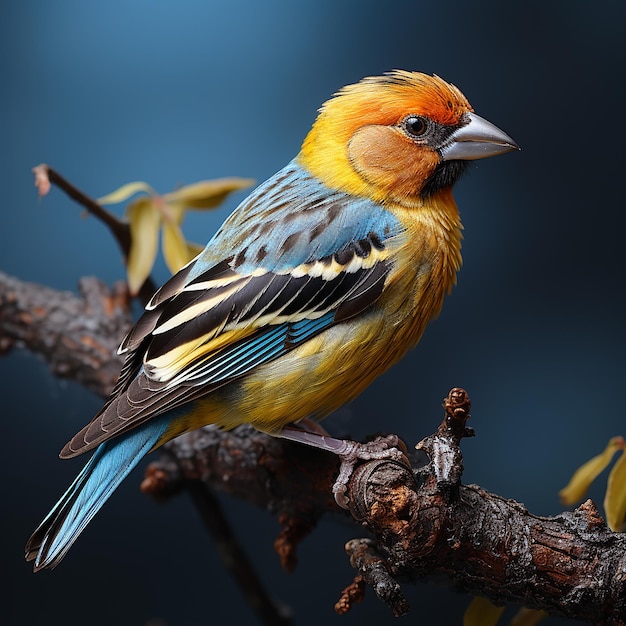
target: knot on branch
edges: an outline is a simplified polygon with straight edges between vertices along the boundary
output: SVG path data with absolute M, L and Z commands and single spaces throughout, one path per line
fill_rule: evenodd
M 415 480 L 409 467 L 397 461 L 389 460 L 377 460 L 360 465 L 354 472 L 350 482 L 350 511 L 355 519 L 369 526 L 383 528 L 389 526 L 394 528 L 393 532 L 401 531 L 395 526 L 405 523 L 410 514 L 411 495 L 415 493 Z
M 398 577 L 414 577 L 418 566 L 427 559 L 435 560 L 443 545 L 448 548 L 445 532 L 452 506 L 457 499 L 463 468 L 461 451 L 459 445 L 461 438 L 473 435 L 473 431 L 465 426 L 469 416 L 470 400 L 465 390 L 454 388 L 444 401 L 445 416 L 437 431 L 417 444 L 411 466 L 392 460 L 374 460 L 358 466 L 352 475 L 349 486 L 350 508 L 353 517 L 373 532 L 377 540 L 356 539 L 345 545 L 351 563 L 367 583 L 373 587 L 377 596 L 388 604 L 396 616 L 407 612 L 408 606 L 400 591 Z M 344 611 L 348 604 L 344 593 L 338 606 Z
M 440 507 L 450 503 L 458 489 L 463 471 L 462 456 L 459 444 L 462 437 L 473 436 L 474 432 L 465 426 L 469 416 L 470 401 L 467 393 L 462 389 L 454 387 L 444 401 L 445 417 L 435 433 L 415 445 L 417 452 L 413 457 L 413 468 L 401 462 L 387 459 L 371 461 L 358 466 L 352 475 L 349 486 L 350 500 L 350 510 L 354 518 L 371 528 L 386 529 L 394 535 L 404 532 L 406 526 L 413 517 L 416 498 L 418 494 L 421 502 L 432 498 L 431 506 Z

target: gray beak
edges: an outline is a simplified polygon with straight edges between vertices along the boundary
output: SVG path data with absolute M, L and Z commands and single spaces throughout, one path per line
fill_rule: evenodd
M 489 157 L 520 149 L 514 140 L 497 127 L 483 118 L 473 113 L 466 113 L 465 118 L 470 121 L 450 135 L 449 142 L 440 149 L 443 161 L 460 160 L 475 160 Z

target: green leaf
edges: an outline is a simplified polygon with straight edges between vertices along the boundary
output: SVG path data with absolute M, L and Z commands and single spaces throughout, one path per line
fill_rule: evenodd
M 480 596 L 475 596 L 465 612 L 463 622 L 463 626 L 495 626 L 505 609 L 505 606 L 496 606 L 487 599 Z
M 167 203 L 174 202 L 180 202 L 184 207 L 195 209 L 208 209 L 213 208 L 221 204 L 228 194 L 251 186 L 255 182 L 251 179 L 231 177 L 212 180 L 202 181 L 182 187 L 175 191 L 164 195 L 163 198 Z
M 144 182 L 140 181 L 128 183 L 109 194 L 98 199 L 97 202 L 101 204 L 116 204 L 125 201 L 133 195 L 140 192 L 144 192 L 152 195 L 156 195 L 151 186 Z
M 622 453 L 618 458 L 609 474 L 604 501 L 604 508 L 608 526 L 617 533 L 623 529 L 626 515 L 626 453 L 622 447 Z
M 178 225 L 169 221 L 163 222 L 162 242 L 163 256 L 168 267 L 171 273 L 174 274 L 190 261 L 196 255 L 190 253 L 189 247 Z
M 608 443 L 605 449 L 601 454 L 594 457 L 578 468 L 566 486 L 558 492 L 562 504 L 567 505 L 572 505 L 582 500 L 593 480 L 609 465 L 616 451 L 625 445 L 622 437 L 613 437 Z
M 136 295 L 151 272 L 158 250 L 158 237 L 161 220 L 161 216 L 152 198 L 148 197 L 142 197 L 127 205 L 127 215 L 129 222 L 131 238 L 131 245 L 127 263 L 127 277 L 130 293 Z

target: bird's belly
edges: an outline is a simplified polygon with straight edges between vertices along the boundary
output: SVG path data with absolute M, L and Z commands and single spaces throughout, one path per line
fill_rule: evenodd
M 276 361 L 261 366 L 239 383 L 235 410 L 221 424 L 227 428 L 238 423 L 250 423 L 261 430 L 272 432 L 278 431 L 287 424 L 306 417 L 322 418 L 357 396 L 376 378 L 402 357 L 406 351 L 414 342 L 398 337 L 397 328 L 386 321 L 382 310 L 370 314 L 369 319 L 359 319 L 358 323 L 349 321 L 332 327 Z

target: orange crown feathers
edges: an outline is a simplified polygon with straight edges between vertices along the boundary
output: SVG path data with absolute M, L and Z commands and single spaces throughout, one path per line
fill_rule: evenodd
M 422 73 L 394 70 L 381 76 L 366 77 L 359 82 L 342 88 L 320 108 L 321 116 L 336 113 L 340 107 L 339 117 L 358 120 L 360 126 L 367 123 L 390 124 L 396 123 L 409 112 L 419 113 L 443 124 L 456 124 L 464 113 L 473 109 L 459 89 L 435 75 L 431 76 Z

